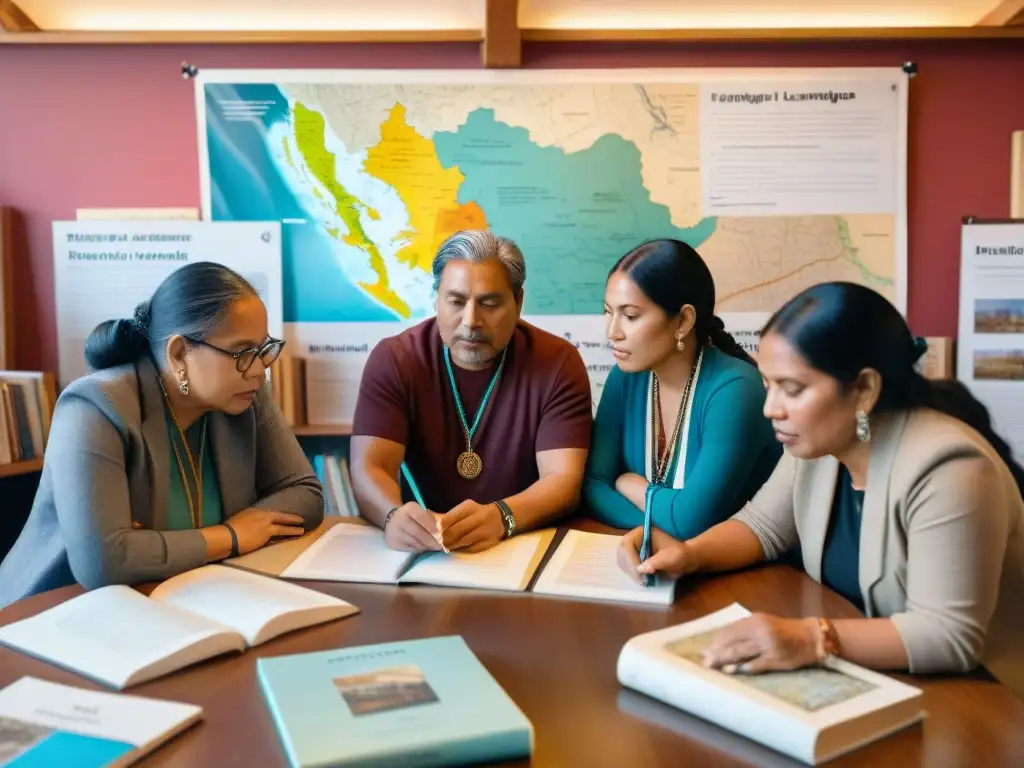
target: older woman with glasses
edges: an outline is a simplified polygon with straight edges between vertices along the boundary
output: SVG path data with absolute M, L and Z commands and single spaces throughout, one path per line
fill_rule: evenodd
M 323 518 L 323 491 L 294 435 L 271 397 L 265 374 L 285 343 L 268 336 L 267 312 L 255 289 L 240 275 L 215 263 L 192 263 L 170 274 L 130 319 L 109 320 L 97 327 L 86 341 L 85 355 L 94 372 L 71 383 L 60 395 L 53 414 L 39 490 L 25 528 L 0 567 L 0 607 L 37 592 L 79 582 L 87 588 L 165 579 L 184 571 L 262 547 L 273 537 L 298 535 L 317 526 Z

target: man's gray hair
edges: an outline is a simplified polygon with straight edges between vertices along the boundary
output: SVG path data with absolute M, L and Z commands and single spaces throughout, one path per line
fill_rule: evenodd
M 452 261 L 467 261 L 473 263 L 481 263 L 493 259 L 497 260 L 504 266 L 514 292 L 517 296 L 522 289 L 526 278 L 526 269 L 524 257 L 518 246 L 510 239 L 498 236 L 487 230 L 462 230 L 448 237 L 439 248 L 433 260 L 432 271 L 434 282 L 434 292 L 438 290 L 442 274 L 448 263 Z

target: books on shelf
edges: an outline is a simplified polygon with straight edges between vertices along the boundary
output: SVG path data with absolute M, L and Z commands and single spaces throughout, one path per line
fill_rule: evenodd
M 313 456 L 311 463 L 315 473 L 323 486 L 326 508 L 325 512 L 328 517 L 358 517 L 359 513 L 352 486 L 346 457 L 331 453 L 321 453 Z
M 433 552 L 420 554 L 393 550 L 386 545 L 382 530 L 368 525 L 339 523 L 323 534 L 281 573 L 282 578 L 395 584 L 413 583 L 497 590 L 522 591 L 527 587 L 555 533 L 553 528 L 523 534 L 504 541 L 486 551 L 473 554 L 458 552 Z
M 93 691 L 25 676 L 0 690 L 0 766 L 27 768 L 35 766 L 60 766 L 64 768 L 94 768 L 101 765 L 111 767 L 131 765 L 201 720 L 204 711 L 198 706 L 137 696 Z
M 35 371 L 0 371 L 0 465 L 43 458 L 55 401 L 55 384 L 52 374 Z
M 407 767 L 457 765 L 530 758 L 534 749 L 534 732 L 529 720 L 459 636 L 448 636 L 257 659 L 257 677 L 292 768 L 351 765 L 399 765 Z
M 645 587 L 630 578 L 618 565 L 617 558 L 620 536 L 568 530 L 531 590 L 538 594 L 663 605 L 670 605 L 674 600 L 676 581 L 658 575 L 653 586 Z
M 161 583 L 148 597 L 125 585 L 112 585 L 87 592 L 29 618 L 0 627 L 0 644 L 62 667 L 119 690 L 154 679 L 215 656 L 257 646 L 287 632 L 355 614 L 360 609 L 337 598 L 296 585 L 220 565 L 209 565 L 183 573 Z
M 820 764 L 920 721 L 924 716 L 922 690 L 840 659 L 825 666 L 758 674 L 729 674 L 704 667 L 700 657 L 718 629 L 750 615 L 743 606 L 736 604 L 693 621 L 632 637 L 621 649 L 616 672 L 621 684 L 810 765 Z

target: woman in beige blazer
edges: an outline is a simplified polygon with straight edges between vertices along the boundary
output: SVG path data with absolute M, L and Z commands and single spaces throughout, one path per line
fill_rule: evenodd
M 927 381 L 914 368 L 924 342 L 912 337 L 902 317 L 885 298 L 865 287 L 842 282 L 813 286 L 786 304 L 765 326 L 758 361 L 766 387 L 765 411 L 786 451 L 770 480 L 737 515 L 692 539 L 681 542 L 655 530 L 652 557 L 639 563 L 641 528 L 623 537 L 619 560 L 629 572 L 683 574 L 737 569 L 777 557 L 799 546 L 807 574 L 846 597 L 867 615 L 864 619 L 785 619 L 758 614 L 720 631 L 704 660 L 709 666 L 748 673 L 813 665 L 834 654 L 869 668 L 919 673 L 966 672 L 979 664 L 1024 695 L 1024 471 L 1012 460 L 1008 446 L 992 429 L 987 411 L 960 383 Z

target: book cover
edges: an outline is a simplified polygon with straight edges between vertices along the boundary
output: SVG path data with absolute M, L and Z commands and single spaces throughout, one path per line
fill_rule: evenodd
M 0 691 L 0 766 L 7 768 L 39 768 L 57 766 L 64 768 L 94 768 L 130 765 L 173 736 L 199 721 L 203 710 L 196 706 L 135 696 L 93 691 L 25 676 Z
M 834 659 L 822 666 L 754 674 L 730 674 L 703 666 L 701 653 L 711 642 L 716 630 L 751 615 L 742 605 L 735 604 L 696 620 L 635 636 L 624 645 L 618 660 L 617 675 L 619 683 L 810 765 L 817 765 L 922 720 L 921 689 L 840 659 Z
M 533 750 L 533 729 L 531 723 L 459 636 L 449 636 L 258 659 L 257 676 L 292 768 L 323 768 L 339 766 L 442 766 L 530 757 Z

